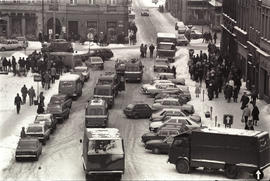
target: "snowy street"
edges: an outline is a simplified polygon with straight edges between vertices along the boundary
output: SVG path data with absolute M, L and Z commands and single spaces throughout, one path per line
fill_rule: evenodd
M 20 134 L 21 127 L 33 122 L 34 118 L 36 114 L 37 106 L 29 106 L 28 97 L 26 104 L 22 106 L 21 113 L 17 116 L 14 104 L 14 98 L 24 84 L 29 88 L 33 86 L 36 91 L 37 83 L 33 81 L 33 76 L 30 72 L 26 77 L 14 77 L 12 73 L 8 75 L 0 75 L 0 176 L 0 180 L 85 180 L 85 174 L 83 169 L 81 157 L 82 153 L 82 146 L 79 140 L 83 137 L 85 114 L 85 108 L 87 101 L 93 94 L 93 89 L 102 71 L 91 71 L 89 80 L 84 84 L 82 96 L 77 100 L 73 102 L 70 117 L 62 124 L 58 124 L 55 133 L 52 134 L 49 141 L 43 148 L 42 154 L 40 158 L 37 162 L 16 162 L 14 157 L 17 144 Z M 114 107 L 110 110 L 109 127 L 114 127 L 119 129 L 122 137 L 124 138 L 126 156 L 125 167 L 125 172 L 121 180 L 228 180 L 222 171 L 210 172 L 199 169 L 188 174 L 179 174 L 176 170 L 174 165 L 167 163 L 168 155 L 160 154 L 153 154 L 145 149 L 140 137 L 148 131 L 149 120 L 145 119 L 129 119 L 124 115 L 123 110 L 127 105 L 134 102 L 141 101 L 152 105 L 154 100 L 139 93 L 140 88 L 142 84 L 150 82 L 154 76 L 153 68 L 154 60 L 149 58 L 149 50 L 148 57 L 142 59 L 144 67 L 143 81 L 141 84 L 135 83 L 130 83 L 126 84 L 126 91 L 120 93 L 116 100 Z M 223 119 L 223 114 L 232 114 L 234 118 L 233 128 L 238 128 L 243 129 L 244 125 L 241 121 L 242 112 L 239 101 L 245 88 L 245 84 L 243 81 L 239 96 L 238 103 L 227 103 L 222 92 L 218 99 L 208 100 L 205 84 L 203 84 L 204 94 L 204 102 L 202 93 L 199 98 L 195 98 L 195 82 L 190 79 L 187 63 L 189 59 L 189 48 L 195 49 L 195 55 L 201 50 L 207 53 L 207 44 L 202 43 L 202 39 L 198 40 L 192 40 L 190 44 L 186 47 L 177 47 L 176 59 L 175 64 L 178 78 L 185 78 L 193 99 L 188 103 L 194 105 L 196 113 L 202 117 L 202 124 L 206 126 L 215 126 L 215 122 L 214 118 L 217 117 L 217 124 L 224 128 Z M 176 20 L 168 13 L 160 13 L 158 10 L 158 5 L 152 4 L 150 0 L 138 0 L 133 2 L 133 8 L 136 15 L 136 24 L 138 28 L 138 41 L 135 46 L 123 45 L 110 45 L 114 54 L 114 58 L 124 59 L 139 58 L 139 46 L 141 43 L 156 44 L 156 36 L 157 32 L 161 32 L 176 33 L 174 28 Z M 260 120 L 255 130 L 270 131 L 270 106 L 261 100 L 258 100 L 258 106 L 260 110 Z M 16 51 L 0 52 L 0 57 L 5 56 L 9 57 L 13 55 L 17 58 L 29 55 L 35 48 L 40 49 L 40 44 L 33 41 L 31 47 L 25 51 Z M 45 106 L 49 101 L 51 96 L 58 93 L 58 87 L 59 79 L 49 90 L 45 90 L 39 86 L 41 91 L 43 91 L 45 96 Z M 105 61 L 104 71 L 114 71 L 114 61 Z M 150 17 L 140 16 L 140 11 L 142 7 L 148 7 L 150 10 Z M 241 173 L 238 180 L 254 180 L 252 176 L 246 173 Z M 80 45 L 76 43 L 74 46 L 76 51 L 83 51 L 88 50 L 88 45 Z M 264 170 L 264 180 L 270 180 L 270 167 Z M 205 112 L 210 110 L 211 106 L 213 109 L 212 121 L 210 118 L 205 118 Z M 94 44 L 91 48 L 96 48 Z

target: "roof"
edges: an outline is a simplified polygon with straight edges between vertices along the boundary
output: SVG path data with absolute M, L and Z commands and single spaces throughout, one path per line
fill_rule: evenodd
M 105 100 L 104 100 L 100 98 L 93 98 L 95 99 L 91 99 L 88 104 L 88 105 L 92 105 L 103 106 L 101 105 L 105 104 Z
M 27 126 L 29 127 L 36 126 L 44 126 L 45 123 L 43 122 L 39 122 L 41 123 L 31 123 Z
M 210 0 L 209 3 L 211 5 L 217 7 L 222 7 L 222 3 L 217 1 L 218 0 Z
M 158 34 L 157 32 L 157 37 L 161 37 L 162 39 L 162 37 L 167 38 L 176 38 L 176 35 L 172 33 L 167 33 L 159 32 Z
M 67 74 L 63 76 L 60 78 L 60 81 L 74 81 L 80 78 L 80 76 L 76 74 Z
M 37 114 L 37 117 L 41 117 L 50 119 L 50 118 L 52 114 L 46 113 L 48 114 Z
M 195 131 L 197 132 L 214 133 L 219 134 L 234 135 L 243 136 L 252 137 L 257 136 L 262 134 L 260 133 L 264 133 L 264 131 L 260 131 L 248 130 L 240 129 L 230 128 L 230 129 L 214 127 L 208 127 L 206 128 L 205 128 L 197 130 Z M 266 131 L 265 133 L 267 133 Z
M 116 128 L 86 128 L 86 132 L 87 132 L 88 139 L 92 140 L 101 139 L 120 139 L 121 137 L 120 138 L 120 133 L 118 129 Z
M 80 69 L 87 70 L 88 67 L 86 66 L 77 66 L 73 68 L 76 69 Z
M 170 98 L 163 98 L 163 101 L 169 100 L 178 101 L 178 99 L 177 98 L 173 98 L 169 97 Z
M 38 141 L 38 138 L 29 136 L 25 136 L 27 137 L 20 138 L 19 142 L 20 141 Z
M 180 108 L 163 108 L 162 111 L 178 111 L 182 112 Z

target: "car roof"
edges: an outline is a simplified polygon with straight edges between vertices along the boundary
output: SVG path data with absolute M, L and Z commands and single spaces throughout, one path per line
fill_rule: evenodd
M 88 57 L 92 60 L 93 59 L 97 60 L 101 60 L 102 62 L 102 58 L 97 56 L 92 56 L 94 57 Z
M 120 133 L 118 129 L 116 128 L 86 128 L 87 136 L 89 140 L 104 139 L 108 140 L 109 139 L 120 139 Z
M 85 66 L 78 66 L 74 67 L 74 69 L 87 69 L 89 67 Z
M 45 123 L 41 122 L 43 123 L 31 123 L 27 126 L 30 127 L 38 127 L 36 126 L 44 127 L 45 125 Z
M 37 114 L 36 117 L 40 117 L 49 118 L 53 115 L 49 113 L 45 113 L 47 114 Z
M 180 108 L 163 108 L 162 111 L 178 111 L 182 112 Z
M 20 141 L 38 141 L 38 138 L 27 136 L 23 138 L 20 138 L 19 142 Z
M 170 98 L 164 98 L 163 101 L 169 100 L 172 101 L 177 101 L 178 103 L 178 99 L 169 97 Z
M 173 33 L 169 33 L 159 32 L 158 34 L 157 32 L 157 37 L 161 37 L 172 38 L 176 38 L 176 35 Z
M 60 78 L 60 81 L 74 81 L 80 78 L 80 76 L 76 74 L 67 74 L 63 76 Z
M 103 106 L 105 104 L 105 100 L 104 100 L 100 98 L 92 98 L 94 99 L 90 99 L 89 103 L 88 101 L 88 106 Z

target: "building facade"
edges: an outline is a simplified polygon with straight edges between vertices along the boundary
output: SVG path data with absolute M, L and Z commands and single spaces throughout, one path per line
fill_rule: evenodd
M 236 65 L 241 69 L 243 74 L 243 78 L 246 79 L 246 85 L 249 90 L 255 90 L 259 93 L 260 97 L 265 99 L 266 101 L 270 102 L 270 40 L 270 1 L 264 0 L 238 0 L 237 9 L 238 8 L 236 22 L 237 21 L 236 25 L 234 29 L 236 34 L 237 40 L 237 61 Z
M 126 36 L 128 32 L 128 0 L 30 0 L 0 0 L 0 36 L 12 37 L 21 36 L 25 36 L 30 39 L 37 39 L 39 32 L 43 32 L 44 36 L 55 35 L 62 37 L 78 39 L 86 39 L 89 32 L 96 34 L 102 32 L 107 35 L 108 41 L 114 41 L 117 35 L 124 32 Z

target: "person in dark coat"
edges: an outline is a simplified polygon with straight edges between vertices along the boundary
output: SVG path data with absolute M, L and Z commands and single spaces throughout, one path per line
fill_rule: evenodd
M 142 57 L 143 59 L 144 55 L 144 46 L 145 45 L 141 44 L 140 49 L 140 57 Z
M 148 48 L 146 43 L 144 46 L 143 52 L 144 50 L 144 57 L 147 57 L 147 50 Z
M 16 67 L 17 63 L 15 58 L 16 57 L 12 56 L 12 69 L 15 77 L 17 72 Z
M 35 91 L 33 87 L 33 86 L 28 90 L 29 102 L 30 106 L 34 105 L 33 104 L 34 97 L 36 96 Z
M 16 98 L 15 96 L 14 104 L 16 105 L 17 113 L 18 114 L 19 114 L 22 102 L 22 100 L 20 96 L 19 97 L 19 93 L 18 92 Z
M 216 43 L 217 37 L 217 33 L 215 32 L 213 36 L 214 42 L 215 45 Z
M 172 68 L 172 72 L 174 76 L 175 79 L 176 77 L 176 68 L 173 64 Z
M 44 102 L 45 98 L 43 94 L 43 92 L 41 92 L 39 98 L 39 102 L 40 100 L 39 105 L 40 103 L 43 107 L 45 105 Z
M 252 116 L 253 121 L 255 126 L 257 126 L 257 122 L 259 121 L 259 113 L 260 113 L 258 108 L 255 103 L 251 104 L 253 105 Z
M 250 101 L 249 97 L 248 97 L 246 92 L 244 92 L 243 96 L 241 98 L 240 102 L 242 102 L 241 109 L 243 110 L 249 102 Z
M 25 128 L 26 127 L 22 127 L 20 135 L 21 138 L 25 138 L 26 137 Z
M 153 54 L 155 47 L 152 43 L 149 47 L 150 54 L 150 58 L 153 58 Z
M 209 100 L 212 100 L 214 96 L 214 88 L 213 81 L 210 81 L 208 87 L 208 96 Z
M 45 111 L 42 104 L 40 104 L 42 103 L 38 104 L 37 114 L 43 114 Z
M 231 101 L 231 99 L 233 95 L 233 87 L 230 85 L 228 85 L 227 90 L 227 97 L 226 95 L 228 103 L 232 102 Z
M 26 99 L 28 91 L 27 87 L 24 85 L 21 89 L 21 91 L 23 99 L 23 104 L 25 104 L 26 103 Z
M 238 95 L 238 88 L 235 86 L 233 90 L 233 101 L 237 103 Z
M 44 76 L 45 85 L 45 89 L 50 89 L 50 85 L 51 77 L 49 73 L 47 71 Z
M 251 95 L 252 103 L 255 104 L 256 104 L 256 101 L 258 97 L 258 94 L 256 90 L 254 90 Z

